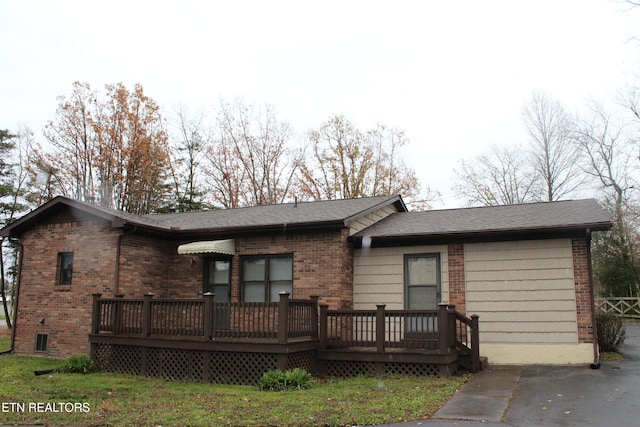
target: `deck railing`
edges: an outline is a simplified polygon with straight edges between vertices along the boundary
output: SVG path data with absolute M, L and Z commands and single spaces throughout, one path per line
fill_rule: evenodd
M 213 294 L 208 293 L 197 299 L 155 299 L 150 293 L 139 299 L 126 299 L 120 296 L 113 298 L 102 298 L 100 294 L 93 295 L 92 335 L 124 335 L 144 338 L 151 337 L 165 339 L 185 338 L 201 341 L 216 340 L 222 342 L 269 343 L 286 344 L 308 340 L 317 341 L 315 347 L 320 351 L 358 351 L 381 353 L 396 351 L 421 354 L 425 353 L 446 355 L 455 352 L 469 358 L 473 372 L 480 369 L 478 316 L 467 317 L 457 312 L 452 305 L 440 304 L 438 310 L 386 310 L 385 305 L 377 305 L 375 310 L 329 310 L 328 305 L 318 305 L 318 297 L 313 297 L 309 300 L 290 299 L 288 293 L 282 292 L 278 302 L 243 302 L 233 303 L 215 302 Z
M 440 303 L 439 309 L 430 311 L 414 310 L 387 310 L 383 304 L 376 306 L 377 310 L 329 310 L 327 305 L 320 305 L 319 350 L 326 350 L 346 348 L 371 348 L 378 352 L 383 352 L 391 348 L 444 352 L 458 351 L 471 357 L 472 370 L 477 371 L 480 367 L 478 321 L 477 314 L 469 318 L 455 311 L 455 306 Z
M 154 299 L 151 293 L 140 299 L 126 299 L 121 296 L 113 298 L 102 298 L 100 294 L 94 294 L 93 305 L 92 333 L 128 334 L 146 336 L 173 336 L 200 337 L 204 339 L 238 338 L 255 339 L 276 339 L 281 343 L 286 343 L 290 338 L 309 337 L 315 339 L 318 335 L 317 297 L 307 300 L 289 299 L 289 293 L 280 293 L 280 302 L 247 302 L 233 303 L 215 302 L 213 293 L 204 294 L 202 299 Z

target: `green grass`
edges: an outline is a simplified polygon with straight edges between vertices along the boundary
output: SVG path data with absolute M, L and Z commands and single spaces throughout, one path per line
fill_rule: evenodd
M 0 423 L 12 425 L 31 424 L 90 426 L 95 425 L 122 426 L 176 426 L 180 425 L 201 426 L 263 426 L 267 425 L 288 426 L 337 426 L 387 423 L 428 418 L 452 396 L 467 381 L 465 376 L 442 379 L 423 377 L 369 378 L 315 380 L 311 388 L 307 390 L 272 392 L 259 391 L 257 387 L 220 385 L 165 381 L 141 377 L 106 373 L 33 375 L 33 370 L 52 369 L 62 366 L 62 361 L 53 359 L 3 355 L 0 360 L 0 403 L 21 402 L 25 404 L 25 411 L 0 412 Z M 29 412 L 29 403 L 58 403 L 88 403 L 89 412 Z
M 600 352 L 600 360 L 603 361 L 619 361 L 626 360 L 625 356 L 618 352 Z
M 0 336 L 0 351 L 9 350 L 10 346 L 10 337 L 8 336 Z
M 10 347 L 10 332 L 6 329 L 0 329 L 0 351 L 8 350 Z

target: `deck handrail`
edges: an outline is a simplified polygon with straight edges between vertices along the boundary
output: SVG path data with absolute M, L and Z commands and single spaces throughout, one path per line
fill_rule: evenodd
M 470 356 L 471 360 L 472 372 L 476 372 L 480 370 L 479 333 L 479 316 L 475 314 L 469 318 L 454 310 L 455 316 L 455 325 L 454 329 L 456 338 L 455 340 L 456 348 Z
M 318 297 L 313 297 L 309 300 L 290 299 L 288 292 L 280 293 L 280 300 L 276 302 L 216 302 L 212 293 L 205 294 L 199 299 L 183 299 L 154 298 L 153 294 L 147 294 L 142 298 L 125 298 L 120 295 L 110 298 L 104 298 L 99 294 L 93 294 L 92 334 L 125 334 L 145 336 L 176 336 L 199 337 L 205 339 L 238 338 L 257 339 L 277 339 L 279 343 L 285 343 L 291 338 L 309 337 L 316 340 L 318 336 L 318 317 L 317 313 Z
M 444 354 L 456 351 L 463 353 L 471 357 L 472 371 L 477 372 L 480 368 L 478 322 L 479 318 L 476 314 L 469 318 L 456 311 L 454 305 L 440 304 L 437 310 L 387 310 L 385 304 L 378 304 L 375 310 L 329 310 L 328 305 L 320 305 L 319 350 L 336 350 L 356 347 L 375 348 L 375 352 L 382 353 L 391 348 L 434 351 Z
M 121 296 L 103 299 L 100 294 L 93 294 L 92 334 L 126 335 L 136 337 L 156 337 L 164 339 L 183 336 L 187 339 L 208 340 L 256 341 L 283 344 L 298 342 L 302 339 L 316 341 L 316 348 L 320 351 L 340 351 L 356 348 L 369 352 L 382 353 L 393 351 L 420 353 L 424 352 L 450 355 L 455 352 L 470 358 L 472 372 L 480 370 L 478 315 L 467 317 L 455 310 L 455 306 L 441 303 L 437 310 L 387 310 L 385 304 L 378 304 L 374 310 L 351 310 L 347 309 L 329 310 L 328 305 L 318 305 L 318 297 L 313 297 L 309 300 L 289 299 L 289 293 L 281 293 L 279 302 L 216 302 L 213 294 L 205 294 L 201 299 L 155 299 L 151 293 L 142 298 L 126 299 Z

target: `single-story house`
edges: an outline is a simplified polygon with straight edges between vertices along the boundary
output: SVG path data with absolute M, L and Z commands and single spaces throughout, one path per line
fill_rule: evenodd
M 59 196 L 2 229 L 0 234 L 19 242 L 20 252 L 16 319 L 12 337 L 14 353 L 63 357 L 79 353 L 89 354 L 92 313 L 92 295 L 138 297 L 151 292 L 155 298 L 196 298 L 213 291 L 216 301 L 246 302 L 275 301 L 283 290 L 298 299 L 319 296 L 320 303 L 335 309 L 370 310 L 383 303 L 390 310 L 435 310 L 442 301 L 454 305 L 460 313 L 479 316 L 480 353 L 494 364 L 546 364 L 591 363 L 598 358 L 594 334 L 594 299 L 590 265 L 591 232 L 610 229 L 611 221 L 602 208 L 592 199 L 504 206 L 409 212 L 400 195 L 295 203 L 189 213 L 132 215 Z

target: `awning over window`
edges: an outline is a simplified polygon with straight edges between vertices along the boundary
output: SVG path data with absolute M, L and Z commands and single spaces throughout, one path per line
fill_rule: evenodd
M 194 242 L 178 246 L 178 254 L 195 254 L 212 253 L 234 255 L 235 253 L 235 239 L 228 239 L 226 240 L 202 241 Z

